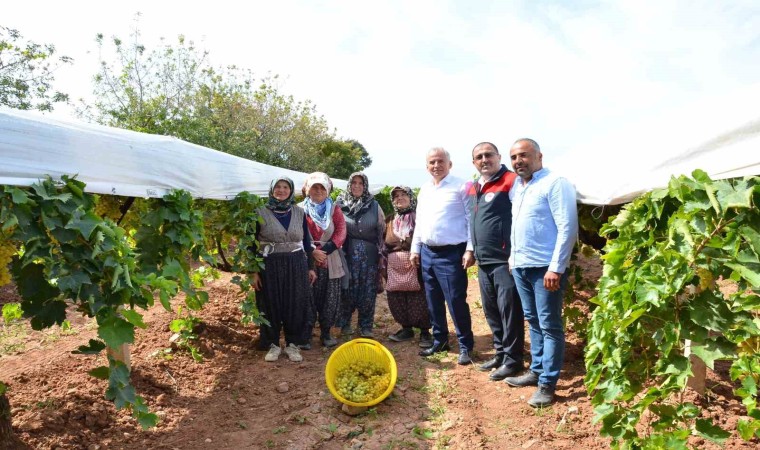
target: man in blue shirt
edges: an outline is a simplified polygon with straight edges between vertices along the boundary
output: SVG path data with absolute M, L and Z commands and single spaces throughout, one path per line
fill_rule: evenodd
M 510 151 L 511 165 L 519 177 L 512 191 L 512 212 L 511 251 L 509 263 L 529 326 L 531 357 L 530 370 L 522 375 L 505 379 L 506 383 L 514 387 L 531 386 L 538 387 L 527 403 L 534 407 L 548 406 L 552 403 L 563 360 L 565 343 L 562 316 L 563 294 L 568 282 L 568 268 L 571 254 L 577 237 L 578 223 L 575 187 L 566 180 L 542 167 L 542 155 L 538 143 L 531 139 L 524 138 L 516 141 Z

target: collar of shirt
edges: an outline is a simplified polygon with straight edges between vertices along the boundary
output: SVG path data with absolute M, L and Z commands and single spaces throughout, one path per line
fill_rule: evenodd
M 533 173 L 531 180 L 526 183 L 523 178 L 518 175 L 519 183 L 520 186 L 524 187 L 531 183 L 537 182 L 537 181 L 546 176 L 549 172 L 547 168 L 543 167 L 541 169 Z

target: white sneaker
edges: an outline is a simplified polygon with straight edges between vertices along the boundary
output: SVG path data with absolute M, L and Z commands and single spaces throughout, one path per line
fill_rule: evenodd
M 272 344 L 271 343 L 269 351 L 267 353 L 264 358 L 266 362 L 272 362 L 277 361 L 281 353 L 281 349 L 278 345 Z
M 303 358 L 298 347 L 294 343 L 290 343 L 284 350 L 290 361 L 297 362 L 302 362 Z

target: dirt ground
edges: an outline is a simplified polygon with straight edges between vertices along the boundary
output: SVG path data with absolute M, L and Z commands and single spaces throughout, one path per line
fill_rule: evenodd
M 417 341 L 393 343 L 386 338 L 398 329 L 390 315 L 384 295 L 378 296 L 375 335 L 392 352 L 397 362 L 399 377 L 393 394 L 385 401 L 357 417 L 346 416 L 324 383 L 324 368 L 331 351 L 321 348 L 315 336 L 313 350 L 303 352 L 304 362 L 292 363 L 283 354 L 277 363 L 265 363 L 264 352 L 254 350 L 259 335 L 256 327 L 240 325 L 237 288 L 225 277 L 209 284 L 210 302 L 199 315 L 205 323 L 199 342 L 206 359 L 198 364 L 184 351 L 167 353 L 171 334 L 167 325 L 175 317 L 159 306 L 146 313 L 147 330 L 138 330 L 131 352 L 133 385 L 162 420 L 154 430 L 142 431 L 127 412 L 117 410 L 104 397 L 106 382 L 90 377 L 86 372 L 104 363 L 104 357 L 73 355 L 69 352 L 95 335 L 94 325 L 86 319 L 76 318 L 68 330 L 31 331 L 25 323 L 0 328 L 0 379 L 8 383 L 14 430 L 29 449 L 200 449 L 279 448 L 292 449 L 466 449 L 608 449 L 610 440 L 599 436 L 598 427 L 591 424 L 593 413 L 583 382 L 583 343 L 569 327 L 564 368 L 557 390 L 557 402 L 551 407 L 535 411 L 525 403 L 533 388 L 511 388 L 502 382 L 491 382 L 473 366 L 458 366 L 454 351 L 443 358 L 419 358 Z M 731 394 L 732 387 L 725 364 L 709 374 L 708 394 L 701 400 L 717 423 L 734 425 L 745 410 Z M 492 357 L 491 335 L 483 316 L 476 280 L 471 280 L 468 293 L 476 342 L 476 362 Z M 596 280 L 600 273 L 599 259 L 579 260 L 587 279 Z M 745 442 L 733 435 L 723 449 L 756 449 L 760 442 Z M 573 304 L 585 308 L 593 292 L 587 287 L 575 289 Z M 694 436 L 690 443 L 697 448 L 721 448 Z M 7 287 L 0 291 L 0 303 L 14 300 L 14 292 Z

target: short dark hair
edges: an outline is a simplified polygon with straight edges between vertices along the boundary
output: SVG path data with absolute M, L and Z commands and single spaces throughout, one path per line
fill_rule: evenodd
M 534 140 L 530 138 L 521 138 L 516 140 L 513 144 L 513 146 L 521 142 L 526 142 L 530 144 L 534 149 L 535 151 L 540 152 L 541 150 L 539 144 Z
M 476 146 L 473 147 L 472 151 L 473 157 L 474 155 L 474 151 L 479 147 L 484 145 L 488 145 L 492 147 L 496 152 L 498 155 L 499 153 L 499 151 L 496 145 L 490 142 L 486 141 L 478 143 Z

